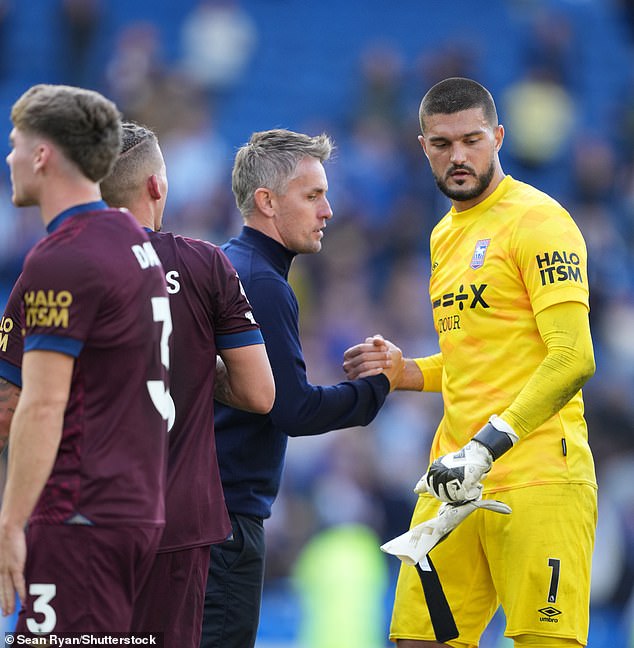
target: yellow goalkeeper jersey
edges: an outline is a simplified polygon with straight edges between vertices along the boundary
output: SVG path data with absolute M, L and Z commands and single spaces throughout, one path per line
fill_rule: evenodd
M 442 388 L 444 414 L 432 443 L 431 460 L 459 449 L 485 424 L 491 414 L 501 414 L 510 404 L 546 355 L 546 348 L 536 327 L 535 314 L 554 304 L 575 301 L 588 306 L 587 253 L 582 235 L 567 211 L 552 198 L 531 186 L 506 176 L 490 196 L 473 208 L 460 212 L 451 209 L 435 227 L 431 236 L 431 263 L 430 296 L 442 359 Z M 533 484 L 564 482 L 596 484 L 593 460 L 588 443 L 582 396 L 579 391 L 559 412 L 520 440 L 515 447 L 496 461 L 484 484 L 486 492 Z

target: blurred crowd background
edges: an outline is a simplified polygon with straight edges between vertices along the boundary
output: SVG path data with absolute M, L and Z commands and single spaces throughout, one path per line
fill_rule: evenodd
M 600 514 L 593 579 L 590 647 L 634 646 L 634 113 L 634 4 L 633 0 L 454 0 L 402 0 L 390 3 L 379 0 L 133 0 L 0 0 L 0 110 L 8 137 L 10 104 L 30 85 L 41 82 L 81 85 L 99 90 L 117 102 L 124 115 L 157 131 L 166 157 L 170 185 L 164 228 L 220 244 L 240 230 L 241 224 L 229 183 L 233 154 L 253 131 L 283 127 L 315 134 L 325 131 L 334 138 L 338 151 L 327 165 L 334 216 L 325 234 L 323 252 L 296 260 L 292 278 L 302 312 L 301 333 L 311 382 L 328 384 L 342 380 L 342 351 L 370 334 L 381 332 L 414 357 L 437 351 L 428 298 L 428 236 L 448 205 L 435 186 L 418 143 L 417 108 L 422 95 L 434 82 L 449 76 L 470 76 L 491 89 L 507 134 L 501 157 L 505 171 L 553 195 L 570 211 L 584 233 L 588 246 L 593 330 L 598 372 L 583 391 L 600 486 Z M 371 427 L 290 440 L 283 488 L 266 525 L 268 547 L 266 584 L 258 648 L 379 648 L 388 645 L 385 637 L 398 560 L 379 553 L 378 544 L 406 530 L 414 503 L 412 488 L 427 466 L 429 443 L 442 411 L 438 395 L 393 394 Z M 44 233 L 37 212 L 12 208 L 7 167 L 0 169 L 0 300 L 4 303 L 28 250 Z M 511 645 L 499 635 L 503 619 L 496 617 L 481 646 L 489 648 Z

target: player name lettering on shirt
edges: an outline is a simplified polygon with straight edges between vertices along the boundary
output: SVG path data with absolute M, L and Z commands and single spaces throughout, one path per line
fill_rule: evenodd
M 580 264 L 581 263 L 579 255 L 574 252 L 570 253 L 566 251 L 554 251 L 552 252 L 546 252 L 542 255 L 536 255 L 536 261 L 540 273 L 541 283 L 543 286 L 557 282 L 571 281 L 583 283 Z
M 180 276 L 179 272 L 175 270 L 171 270 L 165 274 L 167 289 L 168 294 L 175 294 L 180 291 L 181 285 L 178 280 Z
M 156 266 L 160 267 L 161 265 L 160 261 L 150 241 L 146 241 L 142 245 L 134 244 L 131 248 L 141 268 L 146 269 L 150 267 Z
M 73 300 L 72 292 L 65 290 L 58 291 L 50 290 L 33 290 L 24 292 L 25 327 L 39 326 L 48 327 L 52 326 L 64 328 L 68 328 L 69 316 L 69 308 Z

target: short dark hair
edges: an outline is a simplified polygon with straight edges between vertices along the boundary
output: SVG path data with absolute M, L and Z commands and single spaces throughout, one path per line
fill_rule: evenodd
M 131 199 L 151 174 L 157 173 L 162 162 L 157 136 L 150 128 L 131 121 L 126 121 L 121 124 L 122 140 L 120 153 L 110 173 L 101 183 L 101 193 L 104 200 L 112 207 L 125 207 L 130 203 Z
M 474 108 L 481 108 L 488 123 L 493 127 L 498 126 L 498 117 L 494 101 L 489 91 L 476 81 L 467 78 L 457 77 L 452 77 L 437 83 L 426 93 L 421 102 L 419 110 L 419 117 L 421 130 L 424 134 L 424 117 L 436 114 L 450 114 Z
M 115 104 L 96 91 L 65 85 L 37 84 L 26 91 L 14 104 L 11 111 L 11 121 L 16 128 L 26 133 L 39 135 L 49 139 L 63 151 L 64 155 L 76 165 L 86 177 L 97 183 L 109 173 L 119 152 L 121 144 L 121 116 Z
M 284 192 L 300 161 L 307 157 L 313 157 L 323 163 L 329 158 L 334 147 L 330 138 L 325 134 L 312 136 L 283 129 L 275 129 L 253 133 L 248 143 L 242 146 L 236 154 L 232 173 L 232 188 L 238 208 L 244 217 L 248 217 L 254 209 L 254 194 L 259 187 L 266 187 L 280 194 Z

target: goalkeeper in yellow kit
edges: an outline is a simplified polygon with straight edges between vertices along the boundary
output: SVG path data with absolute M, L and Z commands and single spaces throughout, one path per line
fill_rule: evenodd
M 412 527 L 435 516 L 441 503 L 494 498 L 512 508 L 510 516 L 474 511 L 428 554 L 437 577 L 436 586 L 423 591 L 421 569 L 403 563 L 398 581 L 390 633 L 399 648 L 474 647 L 500 603 L 507 618 L 506 636 L 512 637 L 517 648 L 574 648 L 587 645 L 591 561 L 596 523 L 596 480 L 583 412 L 581 388 L 595 368 L 588 316 L 588 286 L 585 242 L 568 212 L 550 196 L 505 174 L 498 158 L 504 135 L 490 92 L 473 80 L 451 77 L 431 87 L 420 105 L 421 144 L 440 190 L 451 199 L 452 207 L 433 230 L 430 243 L 431 272 L 429 291 L 441 353 L 424 358 L 402 359 L 393 344 L 376 336 L 346 351 L 343 366 L 350 378 L 371 374 L 390 362 L 404 362 L 399 389 L 443 392 L 444 414 L 433 440 L 429 468 L 414 489 L 420 494 L 412 520 Z

